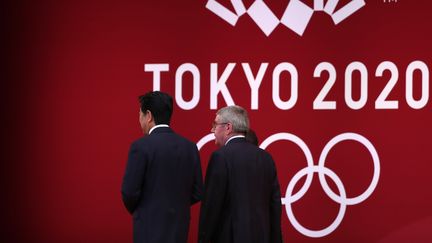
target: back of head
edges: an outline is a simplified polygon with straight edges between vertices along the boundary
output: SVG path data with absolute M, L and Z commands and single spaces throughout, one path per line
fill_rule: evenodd
M 255 145 L 258 146 L 258 138 L 255 132 L 251 129 L 249 129 L 245 135 L 245 137 L 246 141 L 250 142 L 250 143 Z
M 221 122 L 231 123 L 233 128 L 233 131 L 236 133 L 246 134 L 249 129 L 249 120 L 247 112 L 245 109 L 239 106 L 235 105 L 231 106 L 228 106 L 220 109 L 216 114 L 221 118 Z
M 150 111 L 152 113 L 156 125 L 161 124 L 170 124 L 170 122 L 173 110 L 173 100 L 171 96 L 163 92 L 157 91 L 152 91 L 140 96 L 139 95 L 139 100 L 142 112 Z

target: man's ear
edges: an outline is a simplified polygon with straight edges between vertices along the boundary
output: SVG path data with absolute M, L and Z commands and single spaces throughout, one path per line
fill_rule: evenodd
M 233 128 L 231 123 L 227 123 L 226 125 L 226 129 L 229 135 L 230 134 L 233 132 Z
M 149 123 L 154 122 L 154 118 L 153 115 L 150 110 L 145 111 L 147 112 L 147 114 L 146 118 L 147 118 Z

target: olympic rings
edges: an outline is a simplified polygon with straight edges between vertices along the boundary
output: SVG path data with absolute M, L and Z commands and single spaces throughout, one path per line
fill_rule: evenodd
M 307 166 L 296 173 L 289 183 L 286 192 L 285 197 L 280 200 L 285 206 L 286 212 L 289 220 L 295 229 L 304 235 L 315 238 L 325 236 L 333 232 L 340 224 L 344 216 L 347 205 L 353 205 L 361 203 L 371 195 L 377 186 L 380 174 L 380 162 L 378 154 L 375 148 L 369 140 L 359 134 L 353 133 L 344 133 L 336 136 L 327 143 L 321 153 L 319 160 L 318 165 L 314 165 L 312 154 L 305 142 L 295 135 L 288 133 L 276 133 L 267 138 L 261 143 L 260 148 L 265 149 L 274 142 L 281 140 L 286 140 L 295 143 L 303 152 L 306 158 Z M 371 183 L 365 191 L 358 196 L 351 198 L 347 197 L 344 185 L 338 176 L 330 169 L 325 166 L 325 162 L 329 152 L 338 143 L 347 140 L 353 140 L 365 146 L 373 158 L 374 171 Z M 331 225 L 321 230 L 311 230 L 306 228 L 299 223 L 295 217 L 292 210 L 291 204 L 302 198 L 310 187 L 312 182 L 314 173 L 318 173 L 319 181 L 325 193 L 334 201 L 340 204 L 340 208 L 337 216 Z M 210 133 L 198 141 L 197 146 L 199 151 L 207 142 L 214 140 L 214 134 Z M 326 175 L 331 178 L 336 185 L 340 195 L 338 195 L 331 190 L 326 180 Z M 304 184 L 298 192 L 292 195 L 296 183 L 306 174 L 306 179 Z

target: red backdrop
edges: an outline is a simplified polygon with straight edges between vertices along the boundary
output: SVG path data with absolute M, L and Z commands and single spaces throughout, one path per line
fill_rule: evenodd
M 261 142 L 277 133 L 289 133 L 300 138 L 311 152 L 313 167 L 309 167 L 313 180 L 305 194 L 293 203 L 286 202 L 300 225 L 312 231 L 324 230 L 334 222 L 343 204 L 349 202 L 338 224 L 324 235 L 313 237 L 303 230 L 299 230 L 284 208 L 282 223 L 285 242 L 422 242 L 432 242 L 432 208 L 430 139 L 432 134 L 430 73 L 432 69 L 431 1 L 392 1 L 372 0 L 336 25 L 328 13 L 315 11 L 301 36 L 281 23 L 267 36 L 247 13 L 241 16 L 234 27 L 205 7 L 207 1 L 181 1 L 20 1 L 4 7 L 6 76 L 2 83 L 3 133 L 2 155 L 3 215 L 2 235 L 12 242 L 130 242 L 132 238 L 131 218 L 122 206 L 120 188 L 129 144 L 140 136 L 137 96 L 154 89 L 154 73 L 148 70 L 150 64 L 168 64 L 169 71 L 160 72 L 160 89 L 176 97 L 172 126 L 177 132 L 196 142 L 209 133 L 216 109 L 230 103 L 229 98 L 249 111 L 252 126 Z M 297 173 L 307 166 L 305 155 L 297 144 L 285 140 L 274 142 L 266 148 L 276 161 L 283 196 L 287 201 L 286 189 Z M 352 140 L 338 142 L 329 152 L 324 167 L 317 167 L 322 152 L 328 142 L 343 133 L 355 133 L 367 139 L 379 158 L 375 168 L 372 156 L 364 144 Z M 335 101 L 335 109 L 321 109 L 313 103 L 333 76 L 334 81 L 323 101 Z M 264 1 L 279 22 L 289 1 Z M 199 204 L 193 207 L 189 242 L 196 242 Z M 248 81 L 248 66 L 254 79 L 262 66 L 262 82 L 254 95 Z M 313 168 L 324 173 L 331 190 L 336 193 L 336 201 L 327 195 Z M 337 200 L 338 185 L 342 184 L 347 198 L 367 195 L 359 202 Z M 210 153 L 216 148 L 211 142 L 201 148 L 202 164 L 205 170 Z M 223 74 L 230 62 L 234 67 L 231 73 L 226 72 L 226 90 L 215 95 L 217 89 L 210 84 L 218 82 L 219 88 L 223 88 Z M 398 102 L 397 108 L 391 103 L 375 103 L 390 82 L 394 82 L 385 100 Z M 295 194 L 305 182 L 305 175 L 294 186 Z M 370 186 L 375 174 L 377 181 L 368 194 L 363 194 Z M 352 1 L 339 1 L 336 12 Z M 219 2 L 235 13 L 229 1 Z M 247 9 L 255 1 L 243 1 Z M 218 102 L 212 108 L 211 101 L 215 96 Z M 313 8 L 313 1 L 305 1 L 309 8 Z M 276 70 L 289 66 L 290 72 Z M 292 19 L 302 19 L 291 14 Z

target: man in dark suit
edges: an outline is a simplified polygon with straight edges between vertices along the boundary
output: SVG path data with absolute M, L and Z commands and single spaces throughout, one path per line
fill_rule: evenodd
M 133 238 L 135 243 L 141 242 L 150 243 L 187 243 L 190 218 L 190 206 L 201 199 L 202 189 L 202 175 L 199 154 L 195 144 L 176 134 L 169 126 L 173 108 L 173 102 L 171 97 L 164 93 L 155 91 L 139 97 L 141 103 L 139 121 L 145 136 L 137 140 L 131 145 L 122 186 L 122 197 L 125 207 L 133 216 Z
M 239 106 L 229 106 L 219 110 L 213 123 L 212 131 L 215 136 L 215 144 L 221 147 L 212 154 L 206 173 L 204 195 L 201 206 L 198 240 L 201 243 L 282 243 L 281 228 L 281 199 L 275 164 L 269 153 L 246 141 L 244 134 L 249 130 L 249 123 L 247 112 Z

